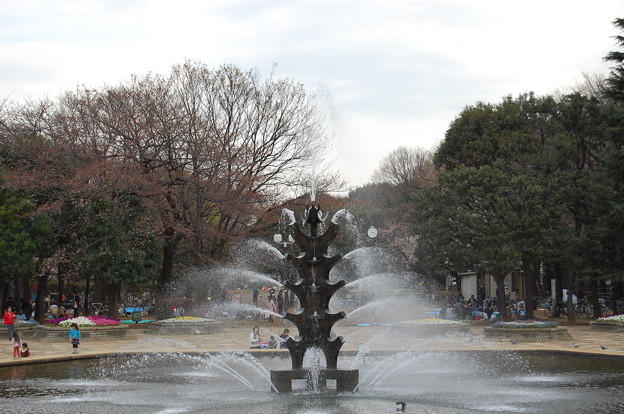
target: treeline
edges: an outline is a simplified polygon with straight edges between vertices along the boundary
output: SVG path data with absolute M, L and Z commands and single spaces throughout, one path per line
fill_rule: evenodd
M 556 300 L 560 302 L 562 286 L 576 292 L 580 288 L 589 293 L 599 317 L 598 288 L 609 284 L 617 299 L 623 296 L 624 264 L 624 52 L 612 52 L 605 59 L 615 65 L 607 79 L 590 78 L 573 93 L 538 97 L 531 93 L 505 98 L 498 104 L 479 103 L 466 107 L 451 124 L 443 141 L 434 153 L 412 150 L 426 157 L 417 157 L 403 148 L 388 157 L 377 172 L 378 182 L 354 191 L 351 196 L 367 198 L 388 217 L 386 228 L 398 228 L 397 222 L 410 223 L 410 230 L 402 230 L 396 249 L 409 252 L 413 268 L 428 275 L 445 274 L 450 266 L 460 270 L 471 270 L 494 276 L 497 286 L 503 286 L 505 276 L 516 271 L 523 272 L 525 298 L 531 318 L 534 297 L 545 295 L 538 277 L 554 278 L 556 282 Z M 498 289 L 498 303 L 505 303 L 503 289 Z M 624 31 L 624 19 L 616 19 L 615 26 Z M 624 47 L 624 37 L 616 36 L 619 45 Z M 380 191 L 393 196 L 378 197 Z M 572 306 L 572 295 L 568 295 L 568 306 Z
M 284 197 L 284 187 L 294 192 L 305 184 L 313 152 L 322 149 L 323 127 L 313 96 L 292 79 L 261 78 L 256 71 L 244 71 L 231 65 L 212 70 L 200 63 L 188 62 L 173 67 L 169 76 L 134 76 L 127 82 L 95 89 L 79 88 L 56 99 L 33 100 L 17 103 L 6 100 L 0 107 L 0 295 L 5 300 L 10 281 L 22 280 L 26 297 L 35 274 L 39 291 L 37 309 L 41 311 L 48 280 L 59 278 L 59 294 L 63 294 L 64 282 L 82 282 L 98 301 L 107 296 L 110 310 L 115 311 L 122 285 L 156 281 L 161 288 L 172 280 L 175 265 L 217 262 L 226 254 L 230 242 L 242 240 L 258 229 L 263 217 Z

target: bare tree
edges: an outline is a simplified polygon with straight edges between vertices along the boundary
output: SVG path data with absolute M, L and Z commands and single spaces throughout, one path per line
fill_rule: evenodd
M 411 186 L 424 187 L 434 185 L 437 175 L 432 161 L 433 151 L 429 151 L 418 148 L 410 148 L 401 146 L 391 152 L 381 161 L 379 166 L 373 174 L 372 179 L 373 183 L 388 183 L 395 186 Z
M 56 158 L 56 168 L 46 168 L 33 162 L 29 165 L 31 181 L 20 185 L 27 187 L 40 183 L 54 184 L 81 191 L 126 192 L 139 195 L 157 212 L 159 232 L 164 243 L 163 265 L 159 281 L 162 287 L 171 280 L 178 250 L 182 241 L 187 240 L 199 258 L 220 258 L 229 242 L 247 236 L 255 224 L 279 198 L 279 191 L 286 186 L 300 183 L 301 173 L 308 168 L 314 153 L 323 147 L 324 132 L 313 96 L 307 93 L 302 85 L 289 79 L 261 79 L 257 71 L 244 71 L 230 64 L 212 71 L 203 64 L 187 62 L 173 67 L 168 77 L 152 75 L 135 76 L 120 85 L 91 89 L 81 88 L 65 94 L 57 101 L 30 102 L 12 113 L 11 137 L 30 136 L 42 140 L 63 155 Z M 41 150 L 37 156 L 42 160 L 48 152 Z

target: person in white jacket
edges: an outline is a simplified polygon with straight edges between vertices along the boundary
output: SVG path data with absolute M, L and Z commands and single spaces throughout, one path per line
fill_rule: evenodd
M 261 342 L 262 340 L 260 336 L 259 330 L 259 326 L 254 326 L 251 333 L 250 332 L 249 341 L 250 348 L 256 349 L 260 349 L 262 346 Z

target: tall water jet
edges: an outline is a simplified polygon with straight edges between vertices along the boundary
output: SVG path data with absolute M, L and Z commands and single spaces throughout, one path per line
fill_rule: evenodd
M 291 356 L 292 370 L 271 370 L 271 381 L 276 392 L 292 392 L 292 379 L 308 379 L 308 389 L 325 388 L 327 379 L 336 379 L 336 391 L 356 391 L 359 380 L 359 371 L 338 369 L 337 364 L 338 356 L 344 341 L 342 337 L 332 337 L 332 325 L 345 317 L 345 312 L 329 313 L 329 302 L 333 294 L 345 284 L 344 279 L 334 284 L 329 284 L 329 272 L 340 259 L 340 255 L 328 256 L 328 247 L 337 235 L 339 225 L 332 221 L 324 234 L 318 235 L 318 231 L 325 219 L 318 202 L 312 201 L 307 204 L 304 225 L 310 225 L 310 236 L 306 235 L 296 223 L 292 223 L 294 239 L 299 246 L 301 253 L 297 257 L 287 254 L 285 258 L 296 267 L 300 275 L 298 283 L 286 282 L 285 286 L 299 299 L 301 312 L 295 314 L 288 312 L 284 318 L 295 324 L 299 332 L 298 340 L 290 338 L 285 342 Z M 313 349 L 323 351 L 326 363 L 326 369 L 317 369 L 311 374 L 311 370 L 303 367 L 304 357 L 307 351 Z M 310 382 L 313 376 L 318 383 Z

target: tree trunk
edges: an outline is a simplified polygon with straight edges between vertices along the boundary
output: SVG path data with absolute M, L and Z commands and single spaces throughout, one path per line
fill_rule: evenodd
M 36 296 L 35 320 L 41 324 L 45 323 L 45 303 L 44 299 L 48 289 L 47 285 L 48 283 L 48 274 L 47 272 L 42 275 L 37 277 L 38 282 L 37 297 Z
M 555 292 L 550 293 L 553 299 L 554 299 L 552 304 L 553 308 L 553 316 L 557 317 L 561 316 L 559 312 L 559 303 L 562 302 L 563 297 L 562 292 L 563 286 L 562 281 L 563 277 L 562 276 L 562 272 L 563 272 L 561 263 L 555 263 Z
M 569 323 L 575 323 L 575 312 L 573 300 L 574 293 L 573 292 L 573 288 L 575 284 L 574 272 L 570 270 L 570 266 L 565 266 L 566 279 L 567 287 L 567 319 Z
M 599 298 L 598 281 L 595 277 L 592 277 L 590 281 L 591 298 L 593 310 L 593 318 L 600 318 L 602 315 Z
M 100 277 L 96 276 L 94 280 L 93 297 L 93 303 L 103 303 L 105 300 L 106 294 L 105 289 L 106 291 L 106 282 Z
M 121 287 L 119 284 L 113 284 L 109 283 L 107 287 L 108 311 L 106 316 L 114 317 L 118 317 L 117 310 L 119 299 Z
M 89 315 L 89 307 L 90 303 L 89 298 L 90 291 L 91 277 L 88 276 L 86 279 L 85 289 L 83 305 L 83 313 L 85 316 Z
M 0 282 L 0 297 L 2 301 L 2 312 L 3 314 L 6 309 L 6 304 L 7 296 L 6 298 L 7 292 L 7 287 L 8 283 L 3 281 L 4 282 Z
M 612 289 L 613 295 L 613 306 L 614 314 L 619 314 L 624 312 L 624 308 L 620 306 L 618 306 L 618 302 L 620 302 L 620 299 L 624 297 L 624 285 L 620 282 L 615 283 L 614 281 L 615 284 Z
M 505 275 L 500 273 L 496 274 L 496 273 L 492 275 L 496 284 L 497 288 L 496 290 L 497 294 L 497 307 L 501 320 L 506 321 L 510 318 L 507 316 L 506 299 L 504 289 L 504 283 Z
M 533 270 L 531 266 L 531 262 L 528 256 L 524 256 L 522 261 L 524 276 L 524 285 L 525 295 L 524 299 L 525 303 L 525 309 L 526 315 L 524 316 L 528 319 L 534 319 L 534 293 L 535 279 Z
M 163 248 L 163 262 L 158 283 L 158 288 L 160 292 L 163 292 L 167 285 L 172 281 L 173 275 L 173 269 L 178 246 L 182 236 L 175 232 L 174 228 L 168 228 L 165 232 L 165 244 Z

